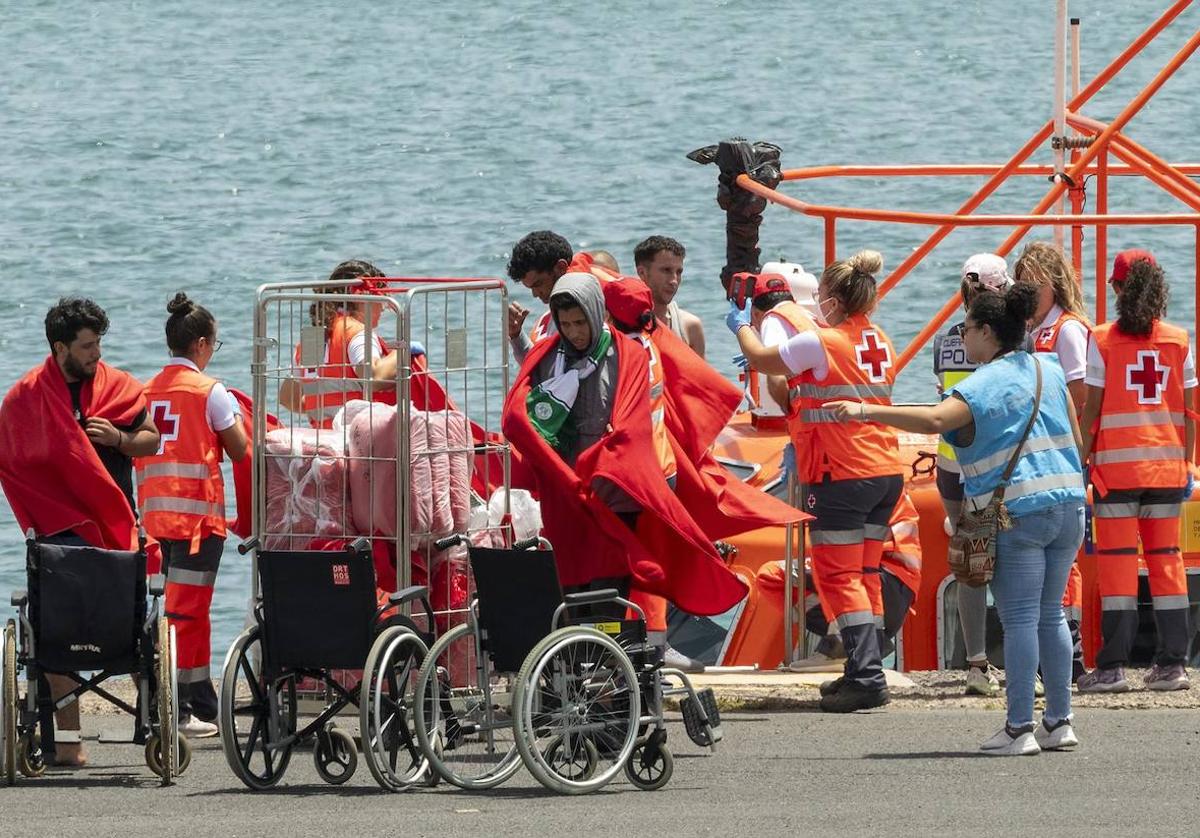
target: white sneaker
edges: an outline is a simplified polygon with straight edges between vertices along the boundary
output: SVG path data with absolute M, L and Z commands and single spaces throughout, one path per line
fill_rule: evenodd
M 179 722 L 178 728 L 179 732 L 189 739 L 197 739 L 215 737 L 218 733 L 218 728 L 216 724 L 204 721 L 199 719 L 192 714 Z
M 706 667 L 704 663 L 691 658 L 675 649 L 669 645 L 666 645 L 663 655 L 663 664 L 668 668 L 677 669 L 685 673 L 699 674 L 704 672 Z
M 814 672 L 841 672 L 845 664 L 845 658 L 834 658 L 820 652 L 816 652 L 811 656 L 791 662 L 788 667 L 790 671 L 799 673 Z
M 1078 739 L 1073 729 L 1072 719 L 1068 717 L 1057 722 L 1052 726 L 1047 725 L 1045 718 L 1038 724 L 1034 731 L 1034 737 L 1039 747 L 1043 750 L 1063 750 L 1075 747 L 1079 744 Z
M 994 696 L 998 695 L 1000 688 L 997 670 L 988 663 L 985 667 L 968 666 L 966 682 L 966 695 Z
M 1025 730 L 1018 732 L 1010 732 L 1007 725 L 980 745 L 980 750 L 986 754 L 996 756 L 1026 756 L 1039 754 L 1041 749 L 1032 730 Z

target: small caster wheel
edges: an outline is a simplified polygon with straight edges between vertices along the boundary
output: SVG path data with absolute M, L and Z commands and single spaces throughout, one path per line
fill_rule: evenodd
M 343 784 L 352 777 L 356 769 L 358 760 L 357 749 L 353 738 L 343 730 L 331 727 L 318 736 L 313 750 L 314 764 L 318 774 L 325 782 L 334 785 Z
M 664 742 L 652 749 L 647 738 L 638 740 L 630 757 L 624 767 L 627 778 L 641 790 L 654 791 L 664 787 L 670 779 L 673 772 L 673 757 Z

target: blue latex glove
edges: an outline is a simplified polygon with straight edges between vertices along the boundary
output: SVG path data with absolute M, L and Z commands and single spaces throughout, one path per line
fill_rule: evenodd
M 730 301 L 730 308 L 725 320 L 727 326 L 735 336 L 743 326 L 749 326 L 751 322 L 750 315 L 750 304 L 748 303 L 744 309 L 738 307 L 734 301 Z
M 797 475 L 797 467 L 794 445 L 790 442 L 784 447 L 781 464 L 782 476 L 785 482 L 791 476 Z
M 739 368 L 744 371 L 748 369 L 749 363 L 744 354 L 740 353 L 731 358 L 732 363 Z
M 1193 491 L 1195 487 L 1195 477 L 1190 468 L 1188 470 L 1188 478 L 1183 498 L 1183 501 L 1188 501 L 1192 496 Z
M 410 356 L 422 356 L 426 354 L 425 348 L 421 342 L 414 340 L 410 342 Z

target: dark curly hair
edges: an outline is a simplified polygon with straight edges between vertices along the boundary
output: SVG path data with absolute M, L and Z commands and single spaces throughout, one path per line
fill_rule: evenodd
M 193 344 L 202 337 L 211 340 L 215 337 L 215 319 L 209 310 L 189 299 L 185 292 L 179 290 L 167 304 L 166 308 L 170 315 L 165 326 L 167 345 L 173 356 L 185 356 Z
M 567 239 L 549 230 L 543 230 L 530 233 L 517 242 L 513 249 L 507 268 L 508 277 L 519 282 L 531 271 L 550 271 L 559 260 L 570 262 L 573 257 L 573 249 Z
M 109 329 L 109 321 L 103 309 L 91 299 L 74 297 L 59 298 L 59 302 L 48 310 L 45 319 L 45 332 L 52 351 L 56 341 L 70 345 L 82 329 L 90 329 L 101 337 Z
M 352 259 L 338 263 L 329 276 L 327 282 L 337 282 L 364 277 L 385 277 L 385 273 L 368 261 L 359 259 Z M 309 308 L 310 319 L 313 325 L 329 327 L 341 304 L 334 302 L 312 303 Z M 346 292 L 346 288 L 339 286 L 318 285 L 314 286 L 315 292 L 339 294 Z
M 1125 334 L 1136 336 L 1149 335 L 1155 322 L 1167 314 L 1168 290 L 1163 269 L 1149 260 L 1136 260 L 1130 267 L 1128 275 L 1121 284 L 1116 301 L 1116 308 L 1118 313 L 1117 328 Z
M 682 259 L 686 257 L 686 250 L 682 244 L 673 238 L 657 235 L 652 235 L 635 246 L 633 254 L 635 266 L 647 265 L 653 261 L 659 252 L 666 251 Z
M 987 290 L 979 292 L 972 301 L 968 311 L 968 318 L 979 326 L 988 325 L 1000 344 L 1001 352 L 1013 351 L 1021 347 L 1026 339 L 1026 324 L 1037 308 L 1038 288 L 1031 283 L 1016 283 L 1003 294 Z

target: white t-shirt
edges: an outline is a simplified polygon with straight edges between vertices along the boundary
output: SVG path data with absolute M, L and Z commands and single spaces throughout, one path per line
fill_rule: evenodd
M 206 418 L 208 426 L 216 432 L 220 432 L 233 426 L 240 415 L 240 407 L 236 401 L 221 382 L 216 382 L 209 393 L 206 406 Z M 189 359 L 180 357 L 174 357 L 168 362 L 168 366 L 173 365 L 185 366 L 199 373 L 198 367 Z
M 1087 356 L 1087 368 L 1084 380 L 1085 384 L 1102 388 L 1106 387 L 1106 365 L 1094 337 L 1088 341 Z M 1184 377 L 1183 386 L 1185 390 L 1198 386 L 1193 353 L 1189 346 L 1185 361 L 1183 373 Z
M 782 317 L 776 316 L 770 316 L 770 310 L 762 321 L 760 330 L 761 342 L 768 348 L 781 345 L 798 332 L 787 320 Z
M 828 374 L 828 357 L 817 331 L 806 331 L 792 336 L 779 346 L 779 355 L 794 376 L 810 370 L 816 380 L 824 380 Z
M 1084 378 L 1086 373 L 1089 331 L 1083 323 L 1077 320 L 1069 320 L 1062 325 L 1058 332 L 1054 348 L 1067 383 Z M 1042 323 L 1031 332 L 1035 340 L 1044 329 L 1051 328 L 1062 314 L 1064 310 L 1056 304 L 1051 307 Z
M 363 364 L 366 359 L 366 333 L 364 329 L 353 337 L 347 346 L 347 356 L 351 365 L 356 368 Z M 375 346 L 373 353 L 373 360 L 384 356 L 387 351 L 386 346 L 377 332 L 372 334 Z

